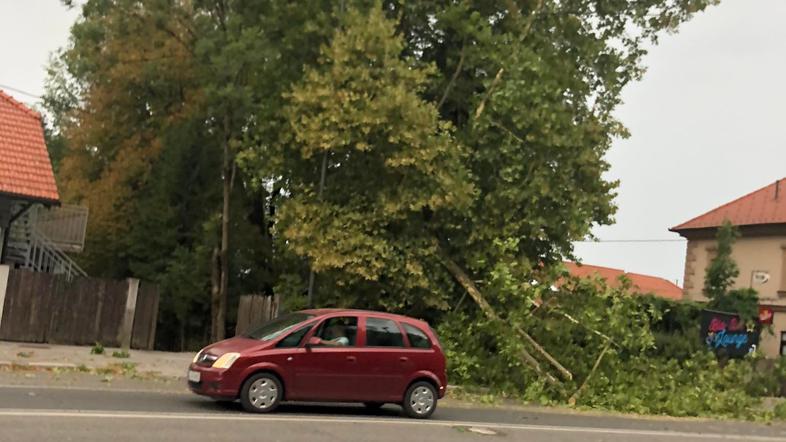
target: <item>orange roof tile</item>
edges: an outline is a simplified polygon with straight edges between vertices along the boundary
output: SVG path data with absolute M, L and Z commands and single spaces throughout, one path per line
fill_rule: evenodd
M 683 291 L 680 287 L 668 280 L 658 277 L 648 275 L 633 273 L 629 273 L 619 269 L 569 262 L 565 262 L 566 267 L 571 275 L 580 278 L 589 278 L 597 276 L 604 279 L 612 288 L 621 286 L 620 277 L 625 276 L 631 281 L 633 292 L 640 294 L 653 294 L 660 297 L 677 300 L 683 299 Z
M 45 143 L 43 129 L 40 115 L 0 90 L 0 193 L 16 197 L 46 201 L 55 203 L 60 200 L 51 163 Z
M 786 223 L 786 181 L 779 180 L 773 183 L 692 219 L 668 230 L 678 232 L 684 230 L 720 227 L 727 218 L 733 224 L 737 226 L 772 224 L 781 224 Z

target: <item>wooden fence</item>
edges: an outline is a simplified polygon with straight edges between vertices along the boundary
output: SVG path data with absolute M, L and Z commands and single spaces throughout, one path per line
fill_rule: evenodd
M 278 295 L 270 296 L 250 295 L 240 296 L 237 316 L 236 335 L 240 335 L 249 331 L 254 327 L 257 326 L 278 316 L 279 304 L 279 299 Z
M 90 345 L 99 342 L 106 346 L 129 346 L 139 349 L 153 349 L 158 309 L 159 295 L 157 287 L 149 283 L 131 284 L 132 280 L 110 280 L 94 278 L 75 278 L 68 282 L 64 276 L 14 269 L 9 269 L 5 297 L 0 320 L 0 340 L 73 345 Z M 131 295 L 137 299 L 129 308 L 127 301 Z M 123 329 L 130 329 L 130 336 L 124 338 Z M 132 287 L 139 287 L 134 295 Z

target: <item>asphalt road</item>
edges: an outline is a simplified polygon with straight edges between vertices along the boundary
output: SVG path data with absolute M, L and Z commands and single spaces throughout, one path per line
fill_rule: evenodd
M 454 441 L 491 439 L 536 442 L 567 441 L 595 442 L 708 441 L 786 441 L 786 426 L 734 422 L 639 419 L 579 414 L 491 408 L 463 408 L 441 407 L 429 421 L 402 418 L 399 407 L 389 406 L 372 413 L 357 405 L 284 405 L 277 413 L 270 415 L 250 415 L 242 412 L 238 404 L 215 402 L 183 392 L 164 392 L 22 385 L 0 385 L 0 441 L 170 441 L 243 440 L 284 441 L 365 441 L 398 442 L 405 440 Z

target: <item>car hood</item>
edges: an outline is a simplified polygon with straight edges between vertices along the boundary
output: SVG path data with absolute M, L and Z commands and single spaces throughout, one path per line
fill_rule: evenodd
M 266 347 L 269 343 L 254 339 L 238 336 L 214 343 L 205 348 L 204 351 L 217 356 L 220 356 L 226 353 L 233 352 L 242 353 L 247 351 L 260 349 Z

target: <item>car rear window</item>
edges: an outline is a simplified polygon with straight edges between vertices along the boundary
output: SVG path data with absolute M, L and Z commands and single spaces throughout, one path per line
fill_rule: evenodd
M 431 343 L 426 333 L 417 327 L 406 323 L 402 323 L 403 326 L 407 334 L 409 341 L 411 347 L 416 348 L 431 348 Z
M 403 337 L 396 322 L 388 319 L 374 318 L 366 318 L 366 346 L 375 347 L 404 347 Z

